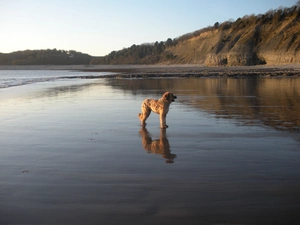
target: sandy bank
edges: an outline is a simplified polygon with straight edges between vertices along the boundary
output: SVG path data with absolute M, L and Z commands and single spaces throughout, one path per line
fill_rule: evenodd
M 278 65 L 248 66 L 226 67 L 209 67 L 199 64 L 186 64 L 184 65 L 60 65 L 40 65 L 18 66 L 0 66 L 0 70 L 74 70 L 90 72 L 115 72 L 119 75 L 111 75 L 112 78 L 119 77 L 127 78 L 128 77 L 134 78 L 147 77 L 192 77 L 215 76 L 253 76 L 257 75 L 264 76 L 300 76 L 300 64 Z

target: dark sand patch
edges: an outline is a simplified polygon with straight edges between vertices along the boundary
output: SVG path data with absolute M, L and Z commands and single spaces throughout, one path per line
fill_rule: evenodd
M 200 77 L 221 76 L 225 77 L 246 76 L 300 76 L 300 64 L 281 65 L 247 66 L 225 67 L 207 67 L 203 65 L 193 64 L 186 64 L 184 65 L 70 65 L 58 66 L 54 65 L 12 66 L 0 66 L 0 70 L 74 70 L 90 72 L 115 72 L 119 74 L 109 75 L 110 78 L 134 78 L 157 77 Z M 84 78 L 102 78 L 108 76 L 85 76 Z

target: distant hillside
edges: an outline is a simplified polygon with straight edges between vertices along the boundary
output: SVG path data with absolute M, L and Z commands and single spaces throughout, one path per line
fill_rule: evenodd
M 93 57 L 89 55 L 74 51 L 54 50 L 30 50 L 14 52 L 5 54 L 0 52 L 0 65 L 54 65 L 105 64 L 109 65 L 124 64 L 204 64 L 210 66 L 229 65 L 227 66 L 270 64 L 279 64 L 300 63 L 300 0 L 295 6 L 288 8 L 280 8 L 276 10 L 271 10 L 264 14 L 245 16 L 234 21 L 227 21 L 222 23 L 216 22 L 213 26 L 198 30 L 173 39 L 170 38 L 166 41 L 157 42 L 149 44 L 135 45 L 118 51 L 114 51 L 107 55 L 102 57 Z
M 4 54 L 6 53 L 0 53 L 0 65 L 68 65 L 89 64 L 92 58 L 90 55 L 78 52 L 72 50 L 68 51 L 52 49 L 48 49 L 46 50 L 30 50 L 20 51 Z
M 275 64 L 300 63 L 300 5 L 299 2 L 295 6 L 288 8 L 281 8 L 276 10 L 272 10 L 262 15 L 255 15 L 245 16 L 234 21 L 228 21 L 221 24 L 215 22 L 214 26 L 205 28 L 182 36 L 174 39 L 169 39 L 164 42 L 157 42 L 153 44 L 134 45 L 128 48 L 118 51 L 113 51 L 109 55 L 92 59 L 90 64 L 195 64 L 204 64 L 212 66 L 225 65 L 233 66 L 240 65 Z

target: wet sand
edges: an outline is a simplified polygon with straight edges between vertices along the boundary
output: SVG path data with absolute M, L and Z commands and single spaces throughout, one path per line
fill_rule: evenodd
M 152 86 L 145 87 L 143 83 L 138 89 L 126 88 L 122 80 L 99 79 L 91 80 L 74 79 L 40 83 L 1 90 L 0 171 L 0 224 L 173 224 L 295 224 L 299 223 L 300 197 L 300 150 L 299 133 L 285 132 L 258 123 L 252 124 L 244 124 L 237 120 L 211 114 L 194 107 L 194 102 L 204 96 L 186 93 L 191 89 L 178 89 L 178 101 L 172 103 L 167 120 L 169 128 L 165 130 L 159 129 L 158 115 L 152 114 L 147 122 L 147 129 L 142 129 L 137 118 L 142 100 L 147 97 L 159 97 L 162 91 L 157 83 L 165 82 L 164 87 L 169 87 L 171 92 L 177 90 L 166 80 L 154 80 Z M 128 79 L 126 84 L 130 87 L 131 83 Z
M 82 77 L 85 78 L 95 78 L 92 73 L 93 72 L 115 72 L 119 74 L 110 75 L 111 78 L 135 78 L 158 77 L 211 77 L 220 76 L 224 77 L 249 76 L 300 76 L 300 64 L 271 65 L 249 66 L 221 67 L 210 67 L 200 64 L 186 64 L 180 65 L 177 65 L 32 65 L 22 66 L 0 65 L 0 70 L 70 70 L 91 72 L 90 77 L 88 76 Z M 98 78 L 103 78 L 102 76 L 98 76 Z

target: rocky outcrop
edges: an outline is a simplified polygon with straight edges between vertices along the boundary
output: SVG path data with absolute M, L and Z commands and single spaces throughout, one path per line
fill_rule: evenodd
M 263 15 L 251 16 L 246 16 L 233 22 L 226 22 L 220 25 L 218 24 L 213 27 L 207 28 L 193 33 L 188 39 L 186 34 L 184 39 L 179 37 L 177 44 L 166 49 L 169 53 L 173 55 L 173 59 L 168 63 L 189 63 L 193 62 L 202 63 L 211 66 L 227 65 L 230 66 L 239 66 L 263 64 L 279 64 L 300 63 L 300 6 L 293 7 L 269 12 Z

